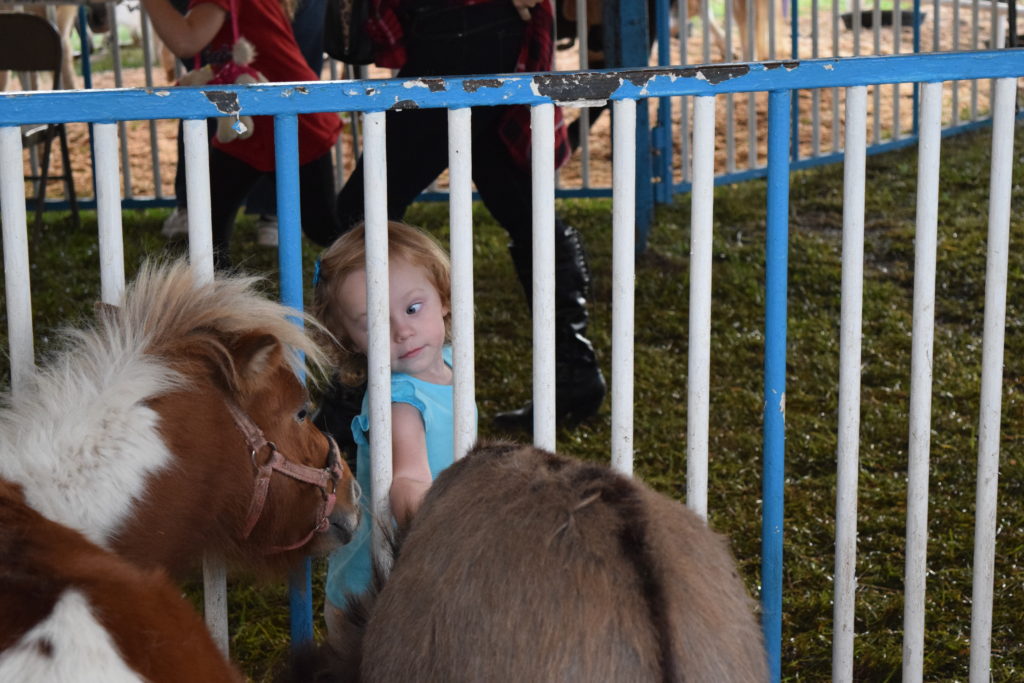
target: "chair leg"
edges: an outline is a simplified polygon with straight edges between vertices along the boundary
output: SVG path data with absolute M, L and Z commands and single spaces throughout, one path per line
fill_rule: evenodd
M 35 226 L 38 230 L 42 225 L 42 216 L 45 206 L 45 200 L 47 189 L 52 138 L 47 130 L 43 144 L 43 153 L 40 171 L 40 183 L 36 198 L 36 211 Z
M 67 140 L 66 127 L 64 124 L 59 124 L 59 136 L 64 173 L 63 177 L 65 182 L 65 194 L 70 206 L 74 228 L 80 228 L 80 223 L 79 212 L 73 178 L 73 173 L 70 158 Z

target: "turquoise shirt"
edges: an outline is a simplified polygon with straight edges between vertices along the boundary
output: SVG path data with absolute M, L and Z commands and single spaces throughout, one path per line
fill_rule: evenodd
M 328 561 L 326 591 L 328 600 L 337 607 L 344 606 L 346 593 L 359 594 L 369 587 L 372 578 L 370 501 L 372 497 L 369 433 L 369 419 L 368 396 L 364 396 L 361 414 L 352 420 L 352 431 L 357 447 L 356 475 L 362 491 L 362 518 L 352 541 L 331 554 Z M 393 403 L 408 403 L 418 410 L 424 422 L 429 470 L 433 479 L 453 462 L 454 446 L 453 385 L 432 384 L 403 373 L 394 373 L 391 377 L 391 399 Z M 446 365 L 452 365 L 452 350 L 447 345 L 442 352 Z

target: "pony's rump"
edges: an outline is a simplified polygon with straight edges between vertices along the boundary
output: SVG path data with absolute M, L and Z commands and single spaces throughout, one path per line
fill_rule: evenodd
M 46 519 L 26 505 L 18 488 L 0 479 L 0 606 L 0 680 L 22 683 L 76 683 L 82 681 L 148 681 L 152 683 L 176 683 L 180 681 L 239 681 L 243 679 L 213 643 L 200 617 L 162 570 L 142 570 L 92 543 L 76 532 Z
M 361 646 L 360 676 L 363 681 L 476 681 L 495 680 L 566 681 L 625 680 L 676 681 L 766 681 L 766 657 L 754 607 L 738 574 L 725 538 L 709 530 L 702 520 L 682 505 L 613 470 L 526 446 L 501 443 L 481 445 L 437 477 L 402 542 L 390 577 L 372 604 Z M 348 645 L 333 643 L 336 651 Z

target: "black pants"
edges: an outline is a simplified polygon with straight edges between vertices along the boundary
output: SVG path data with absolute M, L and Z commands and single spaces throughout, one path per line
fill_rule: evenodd
M 520 50 L 524 27 L 511 2 L 499 2 L 425 13 L 405 21 L 407 62 L 398 75 L 404 77 L 507 73 L 513 71 Z M 388 214 L 390 218 L 401 220 L 409 206 L 448 166 L 448 126 L 446 109 L 424 109 L 386 113 Z M 531 239 L 532 213 L 532 190 L 530 173 L 516 164 L 498 135 L 498 123 L 506 109 L 502 107 L 474 107 L 472 111 L 472 178 L 486 207 L 508 233 L 514 244 L 529 244 Z M 342 228 L 346 230 L 364 218 L 364 187 L 363 164 L 361 160 L 338 196 L 337 209 Z
M 238 210 L 257 181 L 264 177 L 274 180 L 276 174 L 262 172 L 212 146 L 209 151 L 210 169 L 212 226 L 215 263 L 220 268 L 230 266 L 229 245 Z M 331 156 L 329 152 L 322 156 L 299 167 L 300 204 L 302 231 L 312 241 L 321 246 L 328 246 L 338 234 L 338 225 L 334 210 L 334 182 Z

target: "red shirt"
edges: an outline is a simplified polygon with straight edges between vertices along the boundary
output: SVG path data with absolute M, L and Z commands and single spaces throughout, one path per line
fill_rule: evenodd
M 231 12 L 233 3 L 237 6 L 238 33 L 254 45 L 257 54 L 251 66 L 272 82 L 314 81 L 320 79 L 307 64 L 295 40 L 291 25 L 278 0 L 191 0 L 190 8 L 203 3 L 213 4 L 225 10 L 228 14 L 220 30 L 205 50 L 209 62 L 215 64 L 229 61 L 234 40 Z M 273 171 L 275 167 L 273 116 L 256 116 L 254 120 L 254 133 L 248 139 L 222 143 L 214 139 L 212 143 L 215 147 L 261 171 Z M 333 111 L 298 115 L 299 157 L 300 165 L 314 160 L 329 152 L 340 132 L 342 125 L 339 116 Z
M 406 60 L 403 30 L 397 13 L 403 3 L 418 0 L 372 0 L 365 28 L 374 41 L 376 65 L 384 67 L 401 68 Z M 552 0 L 545 0 L 530 8 L 531 18 L 524 32 L 523 41 L 515 68 L 516 72 L 551 71 L 553 63 L 553 20 Z M 499 134 L 512 159 L 522 168 L 530 170 L 530 119 L 529 108 L 525 106 L 510 106 L 499 124 Z M 555 107 L 555 168 L 560 167 L 571 155 L 566 128 L 560 109 Z M 491 2 L 511 2 L 511 0 L 449 0 L 450 6 L 466 6 Z

